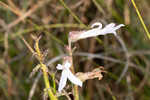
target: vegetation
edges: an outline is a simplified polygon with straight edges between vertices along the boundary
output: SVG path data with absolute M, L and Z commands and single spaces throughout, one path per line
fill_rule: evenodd
M 150 1 L 148 0 L 0 0 L 0 74 L 0 100 L 49 100 L 47 99 L 56 100 L 79 100 L 149 100 L 150 96 L 150 82 L 149 77 L 150 73 L 150 45 L 149 47 L 150 37 L 149 31 L 150 27 Z M 117 31 L 117 36 L 110 34 L 80 40 L 73 43 L 68 42 L 69 37 L 69 32 L 77 31 L 90 30 L 90 26 L 96 22 L 101 22 L 104 26 L 111 23 L 126 25 L 118 30 Z M 57 64 L 64 63 L 63 59 L 67 54 L 70 58 L 73 65 L 71 68 L 72 73 L 82 80 L 84 80 L 82 87 L 78 87 L 69 81 L 68 81 L 62 92 L 58 92 L 58 86 L 61 75 L 61 72 L 56 69 Z M 70 49 L 65 48 L 68 45 Z M 76 49 L 72 48 L 76 46 Z M 88 74 L 89 76 L 85 78 Z

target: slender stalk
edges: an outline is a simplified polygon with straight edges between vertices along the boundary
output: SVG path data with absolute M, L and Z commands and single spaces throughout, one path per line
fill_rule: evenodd
M 72 64 L 71 69 L 73 73 L 74 75 L 75 73 L 74 66 L 73 65 L 73 61 L 72 50 L 71 43 L 70 39 L 68 39 L 69 47 L 69 55 L 71 58 L 71 62 Z M 74 85 L 73 88 L 75 100 L 79 100 L 79 96 L 78 87 L 77 85 Z
M 51 100 L 57 100 L 56 96 L 54 95 L 50 87 L 50 84 L 48 79 L 48 75 L 46 69 L 47 71 L 46 67 L 47 69 L 46 65 L 45 65 L 42 63 L 40 63 L 42 71 L 43 71 L 43 76 L 46 88 L 48 92 L 48 94 Z
M 146 33 L 149 39 L 150 39 L 150 34 L 146 26 L 140 13 L 136 5 L 134 0 L 131 0 L 132 3 L 134 7 L 139 18 L 141 22 Z
M 65 3 L 63 0 L 59 0 L 62 5 L 63 5 L 65 9 L 67 9 L 70 14 L 76 19 L 74 20 L 77 20 L 81 25 L 85 26 L 87 25 L 84 25 L 80 19 L 75 15 Z
M 74 85 L 74 88 L 75 100 L 79 100 L 79 96 L 78 87 L 77 85 Z

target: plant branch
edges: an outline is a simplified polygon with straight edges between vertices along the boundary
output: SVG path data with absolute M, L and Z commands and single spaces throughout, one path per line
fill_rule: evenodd
M 48 70 L 46 66 L 43 62 L 44 58 L 43 59 L 43 54 L 41 52 L 39 48 L 39 43 L 40 37 L 38 38 L 34 38 L 35 40 L 35 52 L 23 37 L 20 38 L 24 41 L 25 44 L 32 53 L 36 53 L 36 57 L 39 61 L 40 63 L 40 67 L 43 73 L 44 82 L 46 87 L 46 89 L 51 100 L 57 100 L 56 96 L 54 95 L 51 89 L 49 81 L 47 71 L 48 73 Z

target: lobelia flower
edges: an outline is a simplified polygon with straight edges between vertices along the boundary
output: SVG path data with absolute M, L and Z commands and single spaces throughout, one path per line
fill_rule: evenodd
M 99 35 L 103 35 L 110 34 L 110 33 L 116 35 L 117 35 L 116 30 L 123 26 L 124 26 L 126 25 L 122 24 L 115 26 L 115 24 L 113 23 L 111 23 L 107 25 L 103 28 L 102 29 L 102 24 L 99 22 L 97 22 L 91 25 L 91 27 L 92 29 L 85 31 L 73 31 L 69 33 L 70 38 L 71 42 L 75 42 L 81 39 L 83 39 L 91 37 L 95 37 Z M 93 27 L 98 26 L 95 28 Z
M 62 70 L 61 76 L 59 84 L 58 91 L 61 92 L 61 91 L 65 86 L 68 78 L 73 84 L 79 85 L 78 86 L 82 87 L 82 81 L 79 79 L 74 75 L 72 73 L 69 68 L 71 67 L 71 65 L 67 60 L 64 65 L 58 64 L 56 68 L 59 70 Z

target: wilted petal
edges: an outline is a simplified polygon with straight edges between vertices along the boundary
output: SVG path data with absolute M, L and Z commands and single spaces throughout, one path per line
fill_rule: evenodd
M 79 79 L 74 75 L 72 73 L 70 70 L 67 71 L 68 75 L 67 75 L 69 80 L 74 84 L 78 85 L 78 86 L 82 87 L 82 81 Z
M 60 64 L 59 64 L 55 67 L 59 70 L 62 70 L 63 68 L 64 67 Z
M 61 92 L 61 90 L 65 87 L 67 80 L 67 71 L 65 70 L 63 70 L 61 74 L 61 76 L 59 84 L 58 91 Z

